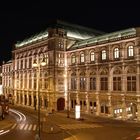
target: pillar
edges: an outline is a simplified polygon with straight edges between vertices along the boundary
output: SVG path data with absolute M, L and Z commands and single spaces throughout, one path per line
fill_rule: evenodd
M 89 113 L 89 97 L 87 92 L 86 99 L 86 113 Z
M 112 104 L 111 97 L 109 94 L 108 99 L 108 108 L 109 112 L 108 116 L 111 117 L 113 117 L 114 116 Z
M 29 93 L 26 94 L 27 98 L 27 104 L 25 105 L 29 106 Z
M 100 114 L 100 107 L 99 94 L 96 94 L 96 115 L 99 116 Z
M 124 120 L 128 119 L 127 118 L 126 105 L 125 98 L 125 97 L 122 97 L 122 119 Z
M 137 102 L 137 111 L 138 115 L 137 116 L 137 120 L 140 121 L 140 97 L 138 97 Z
M 137 64 L 137 68 L 136 79 L 136 91 L 138 95 L 140 92 L 140 64 L 138 60 Z

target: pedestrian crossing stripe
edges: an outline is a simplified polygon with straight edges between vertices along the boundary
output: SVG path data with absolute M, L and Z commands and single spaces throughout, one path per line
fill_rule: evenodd
M 36 131 L 37 129 L 37 125 L 35 124 L 18 124 L 16 123 L 10 128 L 13 129 L 25 130 L 32 131 Z
M 16 122 L 12 127 L 11 129 L 13 129 L 17 126 Z
M 60 124 L 62 125 L 57 125 L 62 129 L 70 130 L 73 129 L 78 129 L 91 128 L 104 127 L 102 125 L 94 124 Z

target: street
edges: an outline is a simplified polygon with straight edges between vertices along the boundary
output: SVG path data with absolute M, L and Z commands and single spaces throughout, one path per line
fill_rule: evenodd
M 83 119 L 79 120 L 75 120 L 74 118 L 74 114 L 72 113 L 70 114 L 70 118 L 67 118 L 67 116 L 66 112 L 56 112 L 53 114 L 48 114 L 44 111 L 45 112 L 41 111 L 41 140 L 48 140 L 46 139 L 53 140 L 105 140 L 134 140 L 138 137 L 140 136 L 140 124 L 135 122 L 128 122 L 104 118 L 91 116 L 87 115 L 82 115 Z M 9 115 L 7 116 L 6 117 L 5 121 L 9 119 L 12 124 L 6 123 L 10 127 L 4 130 L 0 127 L 0 139 L 9 140 L 11 139 L 16 140 L 34 140 L 37 133 L 37 111 L 34 110 L 29 108 L 25 108 L 20 106 L 14 106 L 10 111 Z M 2 130 L 7 133 L 5 133 L 1 134 Z M 1 120 L 0 123 L 1 125 Z

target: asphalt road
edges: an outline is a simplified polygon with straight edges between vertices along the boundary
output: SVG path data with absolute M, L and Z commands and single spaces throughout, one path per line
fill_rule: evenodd
M 136 140 L 136 138 L 140 136 L 140 123 L 133 122 L 129 122 L 114 120 L 104 118 L 100 118 L 87 115 L 83 115 L 84 120 L 75 120 L 74 118 L 74 114 L 70 114 L 70 118 L 67 118 L 67 116 L 65 112 L 50 114 L 48 114 L 45 112 L 41 112 L 41 140 Z M 11 119 L 13 123 L 7 130 L 3 130 L 5 131 L 9 130 L 10 131 L 2 135 L 0 135 L 0 139 L 7 140 L 35 140 L 35 136 L 37 133 L 37 111 L 33 110 L 29 108 L 17 107 L 13 107 L 13 109 L 9 115 L 8 119 Z

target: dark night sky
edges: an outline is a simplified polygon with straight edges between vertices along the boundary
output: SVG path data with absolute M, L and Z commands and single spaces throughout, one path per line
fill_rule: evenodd
M 69 22 L 85 26 L 103 31 L 110 32 L 128 28 L 133 27 L 140 27 L 140 9 L 138 4 L 129 2 L 125 3 L 116 3 L 113 0 L 112 3 L 98 2 L 92 1 L 92 3 L 88 1 L 83 1 L 85 2 L 79 1 L 77 4 L 76 1 L 67 1 L 59 3 L 54 1 L 49 2 L 49 1 L 37 3 L 38 2 L 30 3 L 25 1 L 23 2 L 20 1 L 16 3 L 10 3 L 0 4 L 0 64 L 3 60 L 6 61 L 11 58 L 11 53 L 12 47 L 17 41 L 21 41 L 26 38 L 30 37 L 30 36 L 43 30 L 47 27 L 48 22 L 53 19 L 60 19 Z

